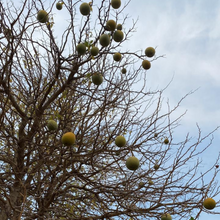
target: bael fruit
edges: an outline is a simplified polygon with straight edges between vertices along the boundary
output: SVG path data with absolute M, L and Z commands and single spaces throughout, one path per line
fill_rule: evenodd
M 99 48 L 94 46 L 93 46 L 90 51 L 91 55 L 94 56 L 98 55 L 99 51 Z
M 92 81 L 95 85 L 99 85 L 102 84 L 103 80 L 103 78 L 101 74 L 99 73 L 94 73 L 92 76 Z
M 61 139 L 61 141 L 64 145 L 69 146 L 74 144 L 76 139 L 75 134 L 71 132 L 68 132 L 64 134 L 63 135 Z
M 56 3 L 56 6 L 57 10 L 61 10 L 62 8 L 62 4 L 63 3 L 60 2 Z
M 126 166 L 129 170 L 133 170 L 133 171 L 138 169 L 139 165 L 139 161 L 136 157 L 133 156 L 129 157 L 126 161 Z
M 121 72 L 122 74 L 126 74 L 127 71 L 126 68 L 122 68 Z
M 143 68 L 147 70 L 150 69 L 151 65 L 151 63 L 147 60 L 143 60 L 142 65 Z
M 159 168 L 159 164 L 155 164 L 154 167 L 155 170 L 158 170 Z
M 115 140 L 115 144 L 119 147 L 121 147 L 125 146 L 126 142 L 126 139 L 122 136 L 117 136 Z
M 122 30 L 122 24 L 117 24 L 116 29 L 118 30 Z
M 203 205 L 206 209 L 210 210 L 215 208 L 216 204 L 215 200 L 211 198 L 206 198 L 203 203 Z
M 153 47 L 149 47 L 145 49 L 145 55 L 148 57 L 153 57 L 155 54 L 155 49 Z
M 120 53 L 116 52 L 113 56 L 113 59 L 118 62 L 119 61 L 120 61 L 122 57 Z
M 40 10 L 37 14 L 37 20 L 41 23 L 45 23 L 49 20 L 48 15 L 48 13 L 44 10 Z
M 82 44 L 78 44 L 76 48 L 77 51 L 79 55 L 84 55 L 86 52 L 86 48 L 85 44 L 81 43 Z
M 170 214 L 166 213 L 161 216 L 161 220 L 172 220 L 172 218 Z
M 113 20 L 108 20 L 106 23 L 106 30 L 110 31 L 114 31 L 116 28 L 116 22 Z
M 82 15 L 86 16 L 90 14 L 90 9 L 91 11 L 90 5 L 87 3 L 82 3 L 80 6 L 80 11 Z
M 145 183 L 143 182 L 141 182 L 138 184 L 139 188 L 140 188 L 144 187 Z
M 165 138 L 164 140 L 164 144 L 168 144 L 169 142 L 168 138 Z
M 113 38 L 115 42 L 121 42 L 123 40 L 124 36 L 123 32 L 120 30 L 116 30 L 113 35 Z
M 108 34 L 102 34 L 100 37 L 99 41 L 100 43 L 103 47 L 107 47 L 110 43 L 110 38 Z
M 121 5 L 121 0 L 111 0 L 111 5 L 114 9 L 118 9 Z
M 52 120 L 48 120 L 47 123 L 47 127 L 50 131 L 55 130 L 57 130 L 58 126 L 56 122 L 57 121 Z

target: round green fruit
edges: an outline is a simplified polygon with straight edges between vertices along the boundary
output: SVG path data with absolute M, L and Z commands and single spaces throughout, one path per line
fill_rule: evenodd
M 125 146 L 126 142 L 126 139 L 122 136 L 117 136 L 115 140 L 115 144 L 119 147 L 121 147 Z
M 139 188 L 140 188 L 144 187 L 145 183 L 143 182 L 141 182 L 138 184 Z
M 121 0 L 111 0 L 111 5 L 114 9 L 118 9 L 121 5 Z
M 40 10 L 37 14 L 37 20 L 41 23 L 45 23 L 49 20 L 48 15 L 48 13 L 44 10 Z
M 79 55 L 84 55 L 86 52 L 86 48 L 85 44 L 81 43 L 82 44 L 78 44 L 76 48 L 77 51 Z
M 153 185 L 155 183 L 151 180 L 149 180 L 148 183 L 149 185 Z
M 99 41 L 100 43 L 103 47 L 107 47 L 110 43 L 110 38 L 108 34 L 102 34 L 100 37 Z
M 127 71 L 126 68 L 122 68 L 121 72 L 122 74 L 126 74 Z
M 117 24 L 116 29 L 118 30 L 122 30 L 122 24 Z
M 61 139 L 61 141 L 64 145 L 69 146 L 74 144 L 76 139 L 75 134 L 71 132 L 68 132 L 64 134 L 63 135 Z
M 142 65 L 143 68 L 147 70 L 150 69 L 151 65 L 151 63 L 147 60 L 143 60 Z
M 126 161 L 126 166 L 129 170 L 133 170 L 133 171 L 138 169 L 139 165 L 139 161 L 136 157 L 133 156 L 129 157 Z
M 58 126 L 56 122 L 57 121 L 52 120 L 48 120 L 47 122 L 47 126 L 50 131 L 55 130 L 57 130 Z
M 62 4 L 63 3 L 60 2 L 56 3 L 56 6 L 57 10 L 61 10 L 62 8 Z
M 93 56 L 97 56 L 99 52 L 99 48 L 94 46 L 93 46 L 90 51 L 91 55 Z
M 149 47 L 145 49 L 145 55 L 148 57 L 153 57 L 155 54 L 155 49 L 153 47 Z
M 94 73 L 92 76 L 92 81 L 95 85 L 99 85 L 102 84 L 103 80 L 103 78 L 101 74 L 99 73 Z
M 80 10 L 81 14 L 86 16 L 90 14 L 90 9 L 91 11 L 90 5 L 87 3 L 82 3 L 80 6 Z
M 164 140 L 164 144 L 168 144 L 169 142 L 168 138 L 165 138 Z
M 119 61 L 120 61 L 122 57 L 120 53 L 116 52 L 118 53 L 116 53 L 113 55 L 113 59 L 118 62 Z
M 211 210 L 215 208 L 216 204 L 215 200 L 211 198 L 206 198 L 203 203 L 203 205 L 206 209 Z
M 155 170 L 158 170 L 159 169 L 159 165 L 157 164 L 155 164 L 154 167 Z
M 120 30 L 116 30 L 113 35 L 113 38 L 115 42 L 121 42 L 122 41 L 124 37 L 124 33 Z
M 161 216 L 161 220 L 172 220 L 172 218 L 170 214 L 166 213 Z
M 106 30 L 110 31 L 114 31 L 116 28 L 116 22 L 113 20 L 108 20 L 106 24 Z

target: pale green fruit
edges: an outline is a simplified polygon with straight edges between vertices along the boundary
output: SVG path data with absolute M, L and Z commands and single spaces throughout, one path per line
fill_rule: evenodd
M 159 169 L 159 165 L 157 164 L 155 164 L 154 167 L 155 170 L 158 170 Z
M 99 73 L 94 73 L 92 76 L 92 81 L 95 85 L 99 85 L 102 84 L 103 80 L 103 78 L 101 74 Z
M 170 214 L 166 213 L 161 216 L 161 220 L 172 220 L 172 218 Z
M 64 134 L 63 135 L 61 139 L 61 141 L 64 145 L 69 146 L 73 145 L 74 144 L 76 139 L 75 134 L 71 132 L 68 132 Z
M 145 49 L 145 55 L 148 57 L 153 57 L 155 54 L 155 49 L 153 47 L 149 47 Z
M 120 61 L 122 57 L 120 53 L 116 52 L 113 56 L 113 59 L 118 62 L 119 61 Z
M 147 70 L 150 69 L 151 65 L 151 63 L 147 60 L 143 60 L 142 65 L 143 68 Z
M 114 9 L 118 9 L 121 5 L 121 0 L 111 0 L 111 5 Z
M 57 121 L 52 120 L 48 120 L 47 125 L 47 126 L 50 131 L 55 130 L 57 130 L 58 126 L 56 122 Z
M 121 136 L 117 136 L 115 140 L 115 144 L 119 147 L 121 147 L 125 146 L 126 142 L 126 140 L 123 136 L 119 135 Z
M 77 51 L 79 55 L 84 55 L 86 52 L 86 48 L 85 44 L 81 43 L 82 44 L 78 44 L 76 48 Z
M 116 30 L 113 35 L 113 38 L 115 42 L 121 42 L 122 41 L 124 37 L 124 33 L 120 30 Z
M 116 22 L 113 20 L 108 20 L 106 24 L 106 29 L 109 31 L 114 31 L 116 28 Z
M 48 15 L 48 13 L 44 10 L 40 10 L 39 12 L 38 10 L 37 19 L 40 23 L 45 23 L 49 20 Z
M 99 48 L 94 46 L 93 46 L 90 51 L 91 55 L 93 56 L 97 56 L 99 52 Z
M 138 169 L 139 165 L 139 161 L 136 157 L 133 156 L 129 157 L 126 161 L 126 165 L 129 170 L 133 170 L 133 171 Z
M 110 43 L 110 38 L 108 34 L 104 34 L 102 35 L 101 35 L 99 40 L 100 44 L 104 47 L 107 47 Z
M 122 30 L 122 24 L 117 24 L 116 29 L 118 30 Z
M 80 6 L 80 10 L 81 14 L 86 16 L 90 14 L 90 9 L 91 11 L 90 5 L 87 3 L 82 3 Z
M 149 180 L 148 183 L 149 185 L 153 185 L 155 183 L 151 180 Z
M 63 3 L 60 2 L 56 3 L 56 6 L 57 10 L 61 10 L 62 8 L 62 4 Z
M 144 187 L 145 183 L 144 182 L 140 182 L 138 186 L 140 187 L 138 188 L 140 188 Z

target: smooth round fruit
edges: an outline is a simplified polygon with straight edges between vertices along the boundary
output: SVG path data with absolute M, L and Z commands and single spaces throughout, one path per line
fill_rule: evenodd
M 89 15 L 91 9 L 89 4 L 87 3 L 82 3 L 80 6 L 80 10 L 81 14 L 86 16 Z
M 122 24 L 117 24 L 116 29 L 118 30 L 122 30 Z
M 150 69 L 151 65 L 151 63 L 147 60 L 143 60 L 142 65 L 143 68 L 147 70 Z
M 110 43 L 110 38 L 108 34 L 102 34 L 100 37 L 99 41 L 100 43 L 103 47 L 107 47 Z
M 136 157 L 133 156 L 129 157 L 126 161 L 126 167 L 130 170 L 137 170 L 139 166 L 139 161 Z
M 166 213 L 161 216 L 161 220 L 172 220 L 172 218 L 170 214 Z
M 56 122 L 57 121 L 52 120 L 48 120 L 47 122 L 47 126 L 50 131 L 55 130 L 57 130 L 58 126 Z
M 113 20 L 108 20 L 106 23 L 106 30 L 110 31 L 114 31 L 116 28 L 116 22 Z
M 121 72 L 122 74 L 126 74 L 127 71 L 126 68 L 122 68 Z
M 154 167 L 155 170 L 158 170 L 159 169 L 159 165 L 157 164 L 155 164 Z
M 148 57 L 153 57 L 155 54 L 155 49 L 153 47 L 149 47 L 145 49 L 145 55 Z
M 77 51 L 79 55 L 84 55 L 86 52 L 86 48 L 85 44 L 78 44 L 76 48 Z
M 168 144 L 169 142 L 168 138 L 165 138 L 164 140 L 164 144 Z
M 210 210 L 215 208 L 216 204 L 215 200 L 211 198 L 206 198 L 203 203 L 203 205 L 206 209 Z
M 120 53 L 116 52 L 113 56 L 113 59 L 118 62 L 119 61 L 120 61 L 122 57 Z
M 113 38 L 115 42 L 121 42 L 122 41 L 124 37 L 124 33 L 120 30 L 116 30 L 113 35 Z
M 61 10 L 62 8 L 62 4 L 63 3 L 60 2 L 56 3 L 56 6 L 57 10 Z
M 115 140 L 115 144 L 119 147 L 121 147 L 125 146 L 126 142 L 126 139 L 122 136 L 117 136 Z
M 99 48 L 94 46 L 93 46 L 90 51 L 91 55 L 94 56 L 98 55 L 99 51 Z
M 148 183 L 149 185 L 153 185 L 155 183 L 151 180 L 149 180 Z
M 139 188 L 140 188 L 144 187 L 145 183 L 143 182 L 141 182 L 138 184 Z
M 71 132 L 66 132 L 68 133 L 63 134 L 61 141 L 64 145 L 69 146 L 74 144 L 76 139 L 75 134 Z
M 121 5 L 121 0 L 111 0 L 111 5 L 114 9 L 118 9 Z
M 49 20 L 48 15 L 48 13 L 44 10 L 40 10 L 37 15 L 37 20 L 41 23 L 45 23 Z
M 94 73 L 92 77 L 92 81 L 95 85 L 99 85 L 102 84 L 103 80 L 103 78 L 101 74 L 99 73 Z

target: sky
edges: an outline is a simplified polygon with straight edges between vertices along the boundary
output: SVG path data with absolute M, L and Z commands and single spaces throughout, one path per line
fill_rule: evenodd
M 165 55 L 165 58 L 161 58 L 153 62 L 151 68 L 147 73 L 149 87 L 154 88 L 162 88 L 172 80 L 172 82 L 166 90 L 164 96 L 173 106 L 187 93 L 191 91 L 196 90 L 193 94 L 187 97 L 181 105 L 177 112 L 177 115 L 187 110 L 187 113 L 181 122 L 181 130 L 178 131 L 184 133 L 189 132 L 193 135 L 197 134 L 196 123 L 198 123 L 203 133 L 207 133 L 220 125 L 220 106 L 219 102 L 220 86 L 220 64 L 219 60 L 220 56 L 220 1 L 212 0 L 183 0 L 179 1 L 173 0 L 133 0 L 125 10 L 133 19 L 138 18 L 137 27 L 137 31 L 133 35 L 130 45 L 131 49 L 136 50 L 141 48 L 144 49 L 149 46 L 156 47 L 156 56 Z M 203 155 L 204 167 L 209 166 L 217 156 L 220 151 L 219 140 L 220 142 L 220 129 L 215 133 L 212 147 Z M 220 216 L 202 213 L 200 220 L 218 220 Z

